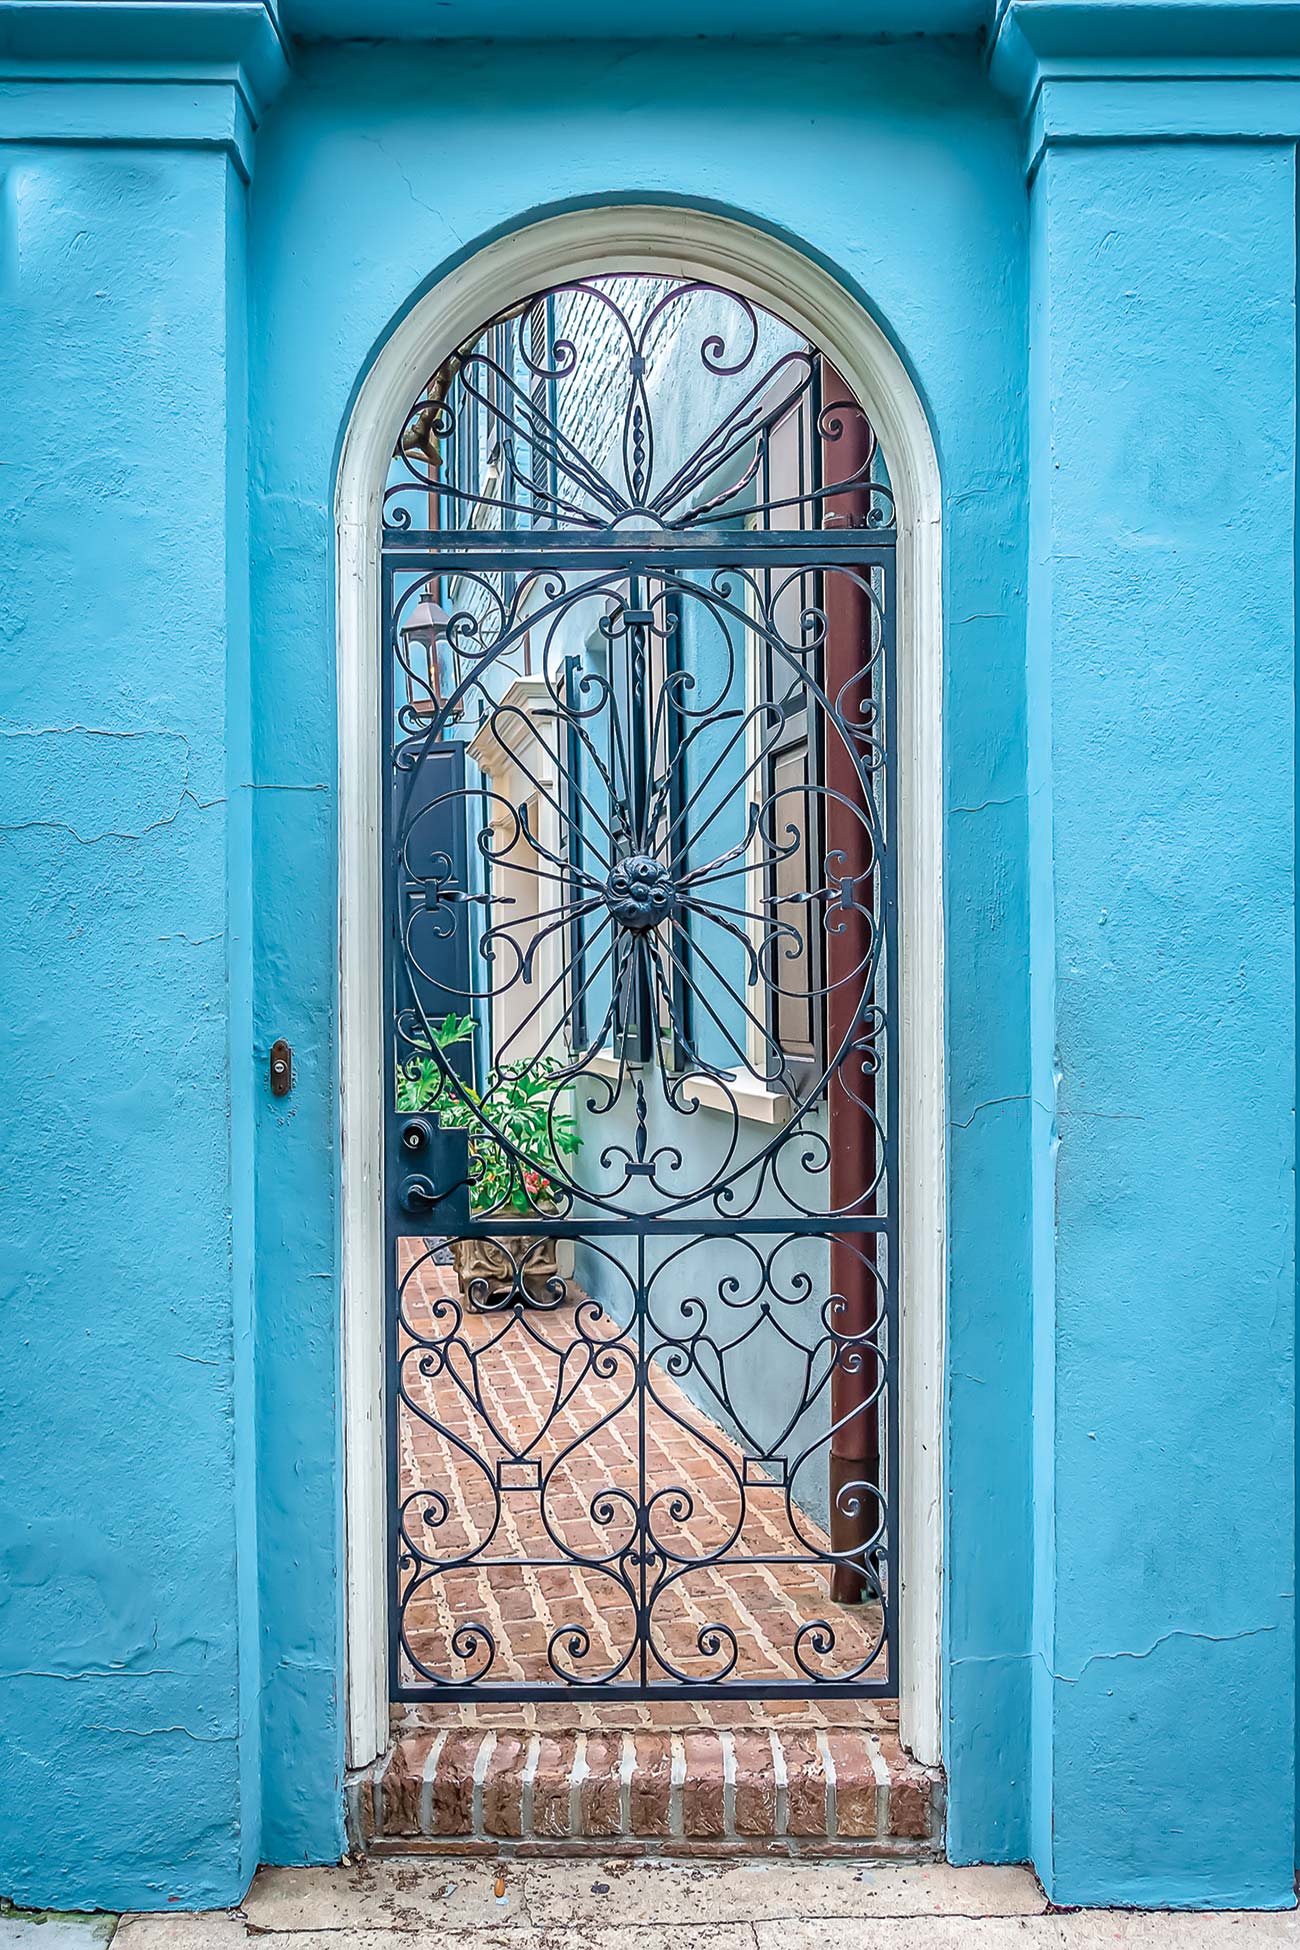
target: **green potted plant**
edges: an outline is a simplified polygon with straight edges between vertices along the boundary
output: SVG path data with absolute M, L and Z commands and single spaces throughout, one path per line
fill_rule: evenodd
M 527 1218 L 552 1214 L 559 1208 L 552 1172 L 556 1158 L 575 1155 L 582 1145 L 574 1116 L 554 1107 L 560 1063 L 544 1058 L 500 1067 L 482 1095 L 469 1082 L 454 1090 L 434 1055 L 417 1055 L 398 1072 L 397 1107 L 401 1113 L 423 1112 L 436 1115 L 442 1127 L 467 1130 L 472 1164 L 470 1204 L 474 1217 L 519 1217 L 519 1233 L 449 1241 L 463 1297 L 471 1304 L 488 1305 L 513 1289 L 517 1267 L 526 1293 L 536 1300 L 550 1299 L 549 1284 L 560 1273 L 556 1238 L 527 1231 Z M 451 1015 L 431 1026 L 432 1043 L 442 1052 L 473 1039 L 477 1025 L 474 1018 Z

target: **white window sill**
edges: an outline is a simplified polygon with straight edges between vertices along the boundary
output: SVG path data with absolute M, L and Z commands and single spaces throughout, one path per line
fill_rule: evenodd
M 692 1074 L 686 1088 L 703 1106 L 729 1113 L 734 1105 L 742 1119 L 771 1126 L 781 1126 L 789 1121 L 793 1109 L 789 1096 L 785 1092 L 768 1088 L 750 1077 L 735 1077 L 724 1087 L 706 1075 Z M 583 1060 L 584 1071 L 616 1080 L 620 1071 L 619 1059 L 608 1049 L 588 1054 Z

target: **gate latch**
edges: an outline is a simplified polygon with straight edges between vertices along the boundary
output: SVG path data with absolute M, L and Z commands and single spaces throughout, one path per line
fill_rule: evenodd
M 276 1040 L 271 1047 L 269 1059 L 269 1079 L 271 1092 L 274 1097 L 283 1097 L 289 1094 L 293 1084 L 293 1055 L 291 1047 L 287 1041 L 282 1038 Z

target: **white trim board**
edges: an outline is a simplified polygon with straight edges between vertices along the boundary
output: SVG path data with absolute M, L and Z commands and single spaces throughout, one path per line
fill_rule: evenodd
M 898 511 L 898 579 L 901 1210 L 903 1273 L 900 1426 L 900 1720 L 903 1742 L 927 1765 L 941 1761 L 942 1492 L 946 1248 L 942 783 L 941 501 L 937 460 L 923 408 L 901 360 L 875 321 L 833 276 L 779 240 L 719 215 L 668 206 L 613 206 L 543 219 L 484 247 L 425 294 L 392 330 L 359 389 L 344 441 L 336 493 L 339 794 L 340 1099 L 346 1563 L 346 1712 L 349 1764 L 366 1765 L 388 1744 L 385 1536 L 381 915 L 379 539 L 381 493 L 397 433 L 415 389 L 484 321 L 536 289 L 579 276 L 641 271 L 714 280 L 769 308 L 825 352 L 867 410 L 887 458 Z

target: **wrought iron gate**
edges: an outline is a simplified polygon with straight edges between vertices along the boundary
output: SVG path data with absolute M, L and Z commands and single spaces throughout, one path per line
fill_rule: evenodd
M 702 283 L 627 276 L 557 286 L 492 322 L 434 373 L 405 418 L 384 500 L 386 971 L 392 1069 L 387 1102 L 391 1660 L 394 1697 L 706 1696 L 895 1691 L 898 1299 L 893 510 L 887 476 L 865 415 L 818 353 L 742 297 Z

